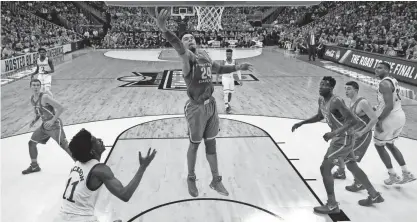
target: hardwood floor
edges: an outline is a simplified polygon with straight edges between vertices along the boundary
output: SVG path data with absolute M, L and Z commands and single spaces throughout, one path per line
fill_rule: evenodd
M 105 57 L 102 51 L 92 51 L 80 55 L 68 62 L 57 65 L 53 79 L 52 90 L 56 99 L 67 108 L 61 117 L 65 125 L 118 118 L 149 115 L 172 114 L 183 114 L 183 110 L 187 97 L 185 91 L 159 90 L 155 87 L 118 87 L 123 84 L 115 78 L 132 75 L 132 72 L 152 72 L 181 67 L 178 62 L 158 62 L 122 60 Z M 243 114 L 288 117 L 304 119 L 314 115 L 317 109 L 318 89 L 319 82 L 323 76 L 330 75 L 338 81 L 334 92 L 344 98 L 344 84 L 349 78 L 319 67 L 297 60 L 286 58 L 280 53 L 265 48 L 261 56 L 241 60 L 252 63 L 256 69 L 254 74 L 260 81 L 246 81 L 242 87 L 238 86 L 232 100 L 234 114 Z M 34 116 L 29 100 L 31 93 L 29 86 L 29 79 L 27 78 L 1 87 L 1 116 L 2 138 L 27 132 L 33 131 L 37 125 L 29 129 L 29 124 Z M 417 101 L 408 100 L 404 99 L 403 103 L 407 118 L 407 123 L 401 135 L 417 139 Z M 360 94 L 369 99 L 372 104 L 376 103 L 375 90 L 360 82 Z M 214 95 L 217 101 L 219 112 L 224 114 L 222 88 L 217 86 Z

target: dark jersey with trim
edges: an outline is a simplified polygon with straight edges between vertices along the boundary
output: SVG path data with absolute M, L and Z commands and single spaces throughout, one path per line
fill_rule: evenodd
M 357 131 L 359 131 L 365 128 L 366 126 L 370 121 L 370 117 L 367 117 L 369 116 L 365 114 L 361 116 L 359 116 L 356 114 L 356 110 L 357 106 L 361 100 L 365 100 L 364 99 L 363 97 L 360 97 L 353 105 L 350 110 L 354 116 L 358 121 L 358 123 L 354 126 L 354 130 Z
M 190 62 L 190 72 L 188 76 L 184 76 L 184 79 L 187 85 L 187 94 L 190 99 L 198 103 L 202 103 L 211 97 L 214 91 L 214 87 L 212 81 L 212 61 L 207 53 L 203 51 L 197 51 L 195 54 L 195 60 Z
M 39 97 L 37 101 L 34 101 L 34 97 L 32 94 L 31 101 L 31 102 L 35 109 L 36 114 L 40 116 L 43 122 L 45 122 L 51 120 L 55 115 L 55 111 L 53 107 L 49 104 L 46 104 L 44 107 L 41 103 L 44 93 L 40 93 Z
M 340 97 L 334 95 L 326 102 L 325 100 L 321 95 L 319 99 L 319 104 L 320 110 L 326 122 L 331 129 L 332 132 L 340 128 L 345 124 L 345 120 L 343 116 L 340 112 L 337 111 L 334 113 L 331 112 L 331 106 L 334 101 Z M 349 134 L 347 133 L 352 133 L 350 129 L 344 133 L 336 136 L 346 136 Z

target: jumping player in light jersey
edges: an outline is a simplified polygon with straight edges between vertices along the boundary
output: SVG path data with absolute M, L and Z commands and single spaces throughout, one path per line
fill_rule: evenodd
M 206 147 L 206 157 L 210 166 L 213 178 L 209 186 L 222 195 L 230 195 L 223 185 L 218 166 L 216 147 L 216 137 L 219 131 L 219 118 L 216 105 L 216 101 L 212 95 L 214 91 L 212 80 L 212 69 L 216 70 L 217 74 L 221 74 L 235 72 L 239 70 L 249 70 L 252 65 L 245 63 L 235 66 L 222 66 L 217 63 L 212 61 L 208 54 L 203 50 L 197 49 L 196 41 L 193 35 L 189 34 L 185 34 L 181 40 L 171 31 L 167 29 L 166 23 L 170 15 L 169 10 L 163 9 L 159 12 L 157 7 L 150 7 L 148 12 L 155 20 L 165 39 L 174 47 L 182 61 L 182 71 L 184 79 L 187 85 L 187 94 L 189 98 L 184 108 L 185 115 L 188 125 L 190 143 L 187 154 L 188 172 L 188 176 L 187 181 L 189 194 L 194 197 L 198 197 L 198 190 L 196 184 L 196 180 L 195 167 L 198 148 L 203 139 Z
M 41 169 L 38 164 L 37 159 L 38 154 L 37 145 L 38 143 L 45 144 L 52 137 L 60 146 L 63 149 L 71 156 L 71 153 L 68 148 L 68 144 L 65 133 L 63 129 L 63 124 L 59 117 L 62 113 L 64 111 L 64 107 L 50 96 L 40 91 L 41 85 L 40 80 L 36 79 L 31 79 L 30 85 L 33 91 L 33 95 L 31 97 L 31 102 L 34 107 L 36 116 L 34 120 L 30 123 L 30 128 L 40 119 L 42 119 L 42 125 L 34 131 L 31 138 L 29 142 L 29 152 L 31 160 L 31 164 L 26 170 L 22 171 L 23 174 L 27 174 L 37 172 L 39 172 Z
M 401 98 L 399 94 L 399 86 L 397 80 L 389 76 L 391 65 L 385 62 L 380 62 L 375 69 L 375 73 L 378 78 L 382 80 L 379 85 L 377 93 L 378 106 L 375 108 L 377 113 L 378 119 L 375 129 L 374 142 L 381 159 L 388 170 L 389 178 L 383 181 L 387 185 L 391 185 L 396 183 L 403 184 L 416 180 L 413 174 L 408 170 L 403 156 L 400 150 L 394 145 L 394 141 L 398 138 L 406 122 L 406 118 L 401 103 Z M 402 180 L 393 169 L 390 157 L 384 146 L 388 148 L 402 169 L 403 175 Z
M 224 99 L 226 111 L 228 113 L 232 112 L 231 111 L 231 107 L 230 103 L 232 98 L 232 94 L 234 93 L 234 74 L 237 74 L 240 82 L 241 87 L 243 85 L 242 80 L 241 73 L 239 69 L 237 72 L 233 72 L 228 74 L 223 74 L 222 77 L 222 82 L 224 95 Z M 227 49 L 226 52 L 226 60 L 223 61 L 221 65 L 232 66 L 238 65 L 236 61 L 232 58 L 233 56 L 233 50 L 231 49 Z
M 354 155 L 357 162 L 359 163 L 362 159 L 366 152 L 372 140 L 372 129 L 375 125 L 377 121 L 377 116 L 369 102 L 364 98 L 358 96 L 359 88 L 359 84 L 354 81 L 350 81 L 345 84 L 346 95 L 350 100 L 349 107 L 351 112 L 358 121 L 358 123 L 354 126 L 355 136 L 355 142 L 353 148 Z M 338 161 L 340 165 L 339 168 L 333 175 L 335 179 L 346 179 L 345 168 L 345 160 L 339 157 Z M 346 186 L 346 190 L 354 192 L 365 189 L 361 182 L 355 178 L 353 184 L 349 186 Z
M 149 149 L 146 158 L 142 157 L 141 152 L 139 152 L 139 161 L 140 165 L 135 175 L 126 187 L 114 176 L 110 167 L 100 161 L 102 153 L 106 150 L 102 140 L 95 137 L 85 129 L 81 129 L 72 139 L 69 145 L 72 155 L 76 161 L 74 166 L 70 170 L 69 177 L 65 184 L 65 189 L 63 189 L 62 202 L 60 212 L 53 222 L 98 222 L 97 218 L 94 214 L 99 189 L 103 183 L 109 191 L 115 196 L 124 202 L 128 202 L 139 185 L 145 171 L 156 155 L 156 151 Z
M 46 93 L 47 93 L 51 96 L 52 96 L 51 87 L 52 79 L 51 74 L 54 73 L 54 67 L 53 62 L 50 58 L 46 57 L 46 53 L 47 53 L 46 49 L 42 48 L 39 48 L 38 53 L 39 51 L 39 57 L 37 60 L 37 68 L 34 73 L 31 74 L 31 79 L 33 79 L 34 75 L 38 74 L 37 79 L 39 79 L 42 85 L 41 88 L 41 92 Z
M 367 176 L 358 165 L 353 154 L 354 132 L 353 127 L 357 124 L 357 120 L 339 97 L 333 94 L 333 90 L 336 84 L 336 80 L 331 77 L 324 77 L 321 82 L 319 91 L 320 95 L 318 103 L 319 103 L 318 113 L 311 118 L 295 124 L 292 128 L 293 132 L 302 125 L 311 123 L 315 123 L 325 119 L 332 131 L 325 134 L 323 137 L 326 142 L 331 140 L 330 146 L 325 156 L 320 168 L 328 198 L 327 205 L 315 207 L 314 211 L 318 213 L 325 214 L 339 213 L 340 211 L 334 192 L 334 179 L 331 173 L 331 171 L 339 157 L 348 161 L 346 164 L 349 171 L 351 171 L 355 178 L 360 181 L 367 190 L 369 195 L 368 199 L 360 200 L 358 203 L 363 206 L 369 206 L 375 203 L 379 203 L 384 201 L 380 193 L 376 191 L 370 182 Z

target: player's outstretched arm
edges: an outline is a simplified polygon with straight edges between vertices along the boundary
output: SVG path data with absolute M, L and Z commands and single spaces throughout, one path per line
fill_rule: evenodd
M 35 111 L 35 116 L 34 120 L 32 120 L 29 126 L 30 127 L 31 127 L 39 120 L 41 116 L 38 114 L 36 110 Z
M 182 60 L 183 65 L 182 70 L 184 76 L 188 75 L 190 71 L 190 63 L 189 65 L 190 57 L 190 53 L 188 49 L 186 49 L 184 45 L 180 39 L 171 31 L 167 29 L 166 24 L 167 21 L 170 15 L 169 11 L 164 9 L 162 9 L 158 14 L 158 8 L 156 7 L 149 7 L 151 8 L 147 8 L 147 10 L 151 17 L 154 18 L 159 28 L 162 32 L 164 37 L 173 47 L 175 49 Z
M 324 119 L 324 118 L 321 112 L 320 107 L 319 105 L 318 112 L 318 113 L 312 117 L 303 121 L 300 122 L 293 125 L 292 129 L 292 133 L 293 132 L 298 128 L 305 124 L 315 123 L 320 121 Z M 320 99 L 319 102 L 320 104 Z
M 37 67 L 34 73 L 31 74 L 31 79 L 32 79 L 35 77 L 33 76 L 39 73 L 39 67 L 37 64 Z
M 43 98 L 44 102 L 51 105 L 55 110 L 56 111 L 54 117 L 54 118 L 50 121 L 55 122 L 64 111 L 65 110 L 64 106 L 54 99 L 48 94 L 44 94 Z
M 48 63 L 50 67 L 51 71 L 47 72 L 50 73 L 54 73 L 54 67 L 52 59 L 49 58 L 48 61 Z
M 142 158 L 140 151 L 139 156 L 140 166 L 138 170 L 133 178 L 127 186 L 123 186 L 123 185 L 114 175 L 110 167 L 104 164 L 100 164 L 96 166 L 92 172 L 92 175 L 102 181 L 110 192 L 124 202 L 128 202 L 136 190 L 140 183 L 144 173 L 156 154 L 155 150 L 150 154 L 151 149 L 149 149 L 146 157 Z
M 234 72 L 242 70 L 251 70 L 252 72 L 253 68 L 252 65 L 248 63 L 243 63 L 238 65 L 232 66 L 222 65 L 217 62 L 213 62 L 212 66 L 212 70 L 217 70 L 215 71 L 219 74 L 222 74 Z
M 385 104 L 385 106 L 381 114 L 378 118 L 378 121 L 382 121 L 389 115 L 393 108 L 393 95 L 391 85 L 391 83 L 387 80 L 380 82 L 380 86 L 379 89 L 383 97 Z
M 318 109 L 318 113 L 312 117 L 301 122 L 301 125 L 315 123 L 320 121 L 324 119 L 324 118 L 321 112 L 320 107 Z
M 344 125 L 333 132 L 331 132 L 335 135 L 338 135 L 343 133 L 345 132 L 356 124 L 357 124 L 357 120 L 356 119 L 349 109 L 345 104 L 340 98 L 336 98 L 334 101 L 333 105 L 334 109 L 340 112 L 343 116 L 346 121 Z

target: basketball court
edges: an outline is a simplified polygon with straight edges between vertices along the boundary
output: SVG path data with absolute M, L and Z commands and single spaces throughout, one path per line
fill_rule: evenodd
M 389 175 L 372 144 L 360 165 L 376 188 L 385 197 L 385 202 L 372 207 L 361 207 L 356 202 L 367 197 L 367 192 L 351 193 L 343 188 L 353 182 L 352 174 L 347 173 L 347 180 L 335 180 L 336 199 L 340 202 L 341 214 L 326 216 L 313 213 L 313 207 L 325 203 L 327 199 L 319 169 L 323 157 L 329 145 L 321 138 L 330 128 L 323 122 L 303 126 L 292 134 L 291 129 L 293 124 L 316 114 L 319 83 L 323 76 L 333 76 L 337 82 L 334 92 L 344 98 L 344 84 L 354 78 L 324 67 L 322 61 L 307 62 L 302 59 L 288 58 L 282 50 L 273 47 L 248 49 L 234 49 L 234 56 L 240 62 L 248 62 L 254 64 L 255 72 L 243 72 L 243 87 L 235 81 L 236 89 L 232 100 L 233 114 L 225 114 L 221 84 L 216 82 L 214 95 L 221 118 L 221 130 L 217 140 L 220 173 L 223 177 L 223 183 L 231 194 L 225 198 L 209 188 L 211 174 L 204 152 L 204 144 L 200 145 L 196 167 L 197 183 L 200 193 L 199 198 L 193 198 L 188 194 L 186 181 L 187 173 L 186 153 L 188 148 L 188 138 L 183 110 L 187 98 L 180 72 L 181 65 L 172 49 L 94 50 L 82 50 L 66 56 L 64 60 L 55 66 L 52 89 L 55 98 L 67 108 L 61 116 L 67 138 L 71 138 L 82 128 L 89 130 L 95 136 L 103 139 L 107 149 L 100 161 L 108 164 L 125 186 L 134 175 L 139 166 L 138 151 L 145 152 L 150 146 L 159 152 L 145 173 L 137 190 L 129 202 L 125 203 L 112 196 L 104 186 L 100 189 L 96 212 L 101 222 L 111 222 L 118 219 L 123 221 L 160 222 L 189 221 L 216 222 L 301 221 L 316 222 L 339 221 L 353 221 L 410 222 L 415 220 L 414 212 L 417 207 L 417 182 L 401 185 L 387 186 L 382 182 Z M 44 145 L 38 145 L 41 172 L 28 175 L 20 174 L 30 162 L 28 144 L 31 134 L 40 124 L 28 128 L 34 116 L 30 101 L 29 77 L 1 86 L 2 112 L 1 166 L 2 221 L 15 222 L 29 221 L 40 222 L 51 221 L 59 210 L 69 171 L 73 163 L 53 140 Z M 403 98 L 403 108 L 407 117 L 407 123 L 397 144 L 405 157 L 408 167 L 412 172 L 417 173 L 416 151 L 417 143 L 417 101 Z M 359 81 L 361 95 L 367 98 L 372 104 L 376 104 L 376 90 L 366 83 Z M 205 49 L 215 61 L 225 59 L 225 49 Z M 396 171 L 401 172 L 398 164 L 393 160 Z

